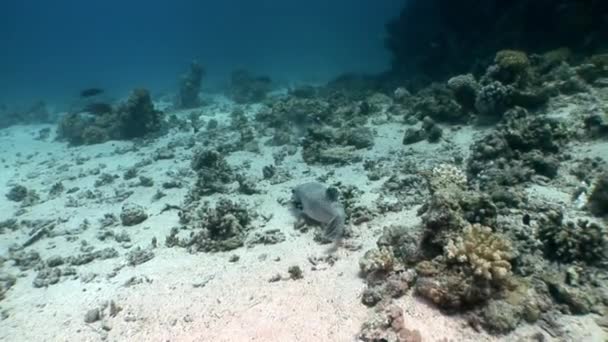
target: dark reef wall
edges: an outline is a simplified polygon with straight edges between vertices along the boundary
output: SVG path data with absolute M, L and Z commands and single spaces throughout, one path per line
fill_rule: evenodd
M 497 50 L 508 49 L 524 50 L 528 52 L 541 52 L 562 47 L 570 48 L 574 53 L 594 53 L 606 48 L 608 44 L 605 38 L 608 34 L 608 1 L 596 0 L 463 0 L 459 1 L 443 0 L 410 0 L 405 5 L 398 17 L 388 23 L 386 45 L 393 57 L 392 64 L 393 72 L 400 76 L 440 80 L 455 74 L 470 72 L 482 72 Z

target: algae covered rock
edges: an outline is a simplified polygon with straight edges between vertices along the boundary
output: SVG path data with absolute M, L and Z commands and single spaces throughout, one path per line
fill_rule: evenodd
M 359 262 L 361 272 L 365 275 L 372 273 L 387 273 L 393 270 L 395 266 L 396 262 L 395 258 L 392 252 L 389 248 L 384 247 L 379 249 L 372 249 L 366 252 Z
M 144 221 L 149 217 L 145 210 L 143 206 L 133 203 L 127 202 L 122 206 L 122 210 L 120 214 L 121 223 L 125 226 L 132 226 L 140 223 Z
M 0 272 L 0 301 L 2 301 L 6 296 L 6 294 L 11 287 L 17 282 L 17 278 L 14 276 L 10 274 L 4 272 Z

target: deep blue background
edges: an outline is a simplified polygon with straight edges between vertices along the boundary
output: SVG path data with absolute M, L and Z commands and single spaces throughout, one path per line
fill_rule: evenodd
M 178 76 L 195 57 L 207 68 L 206 87 L 217 87 L 227 82 L 230 71 L 241 66 L 258 73 L 268 74 L 278 82 L 319 82 L 346 71 L 376 72 L 387 68 L 389 56 L 383 45 L 384 25 L 388 19 L 397 15 L 404 0 L 147 0 L 1 0 L 0 5 L 0 103 L 30 102 L 39 98 L 54 103 L 64 103 L 75 96 L 80 88 L 92 86 L 104 87 L 117 96 L 136 86 L 146 86 L 156 93 L 176 90 Z

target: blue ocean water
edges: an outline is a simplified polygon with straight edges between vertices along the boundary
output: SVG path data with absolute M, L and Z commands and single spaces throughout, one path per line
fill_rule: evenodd
M 208 1 L 184 0 L 123 1 L 35 0 L 5 0 L 0 3 L 0 39 L 2 46 L 0 61 L 0 103 L 10 105 L 41 100 L 58 105 L 68 102 L 83 88 L 93 86 L 104 87 L 111 95 L 122 96 L 135 86 L 146 86 L 155 94 L 176 90 L 178 75 L 186 70 L 191 60 L 197 59 L 205 66 L 207 74 L 203 88 L 220 87 L 227 82 L 230 72 L 237 68 L 246 68 L 258 74 L 265 74 L 279 82 L 322 82 L 342 72 L 378 72 L 388 67 L 389 55 L 384 47 L 385 23 L 403 6 L 403 0 L 369 1 L 365 0 L 259 1 L 237 0 Z

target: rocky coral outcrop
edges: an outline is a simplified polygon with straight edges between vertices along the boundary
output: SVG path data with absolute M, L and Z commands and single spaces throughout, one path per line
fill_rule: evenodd
M 236 175 L 227 162 L 222 154 L 216 150 L 204 149 L 200 149 L 195 152 L 191 164 L 191 168 L 197 173 L 197 180 L 194 188 L 190 191 L 190 196 L 194 199 L 200 198 L 201 196 L 224 192 L 227 190 L 226 185 L 236 180 Z
M 185 225 L 186 229 L 193 230 L 188 237 L 182 238 L 178 237 L 179 231 L 177 228 L 173 228 L 166 240 L 167 246 L 178 246 L 186 248 L 192 253 L 201 251 L 210 252 L 225 251 L 234 249 L 243 246 L 254 219 L 257 215 L 252 209 L 248 208 L 242 203 L 234 202 L 225 198 L 221 198 L 215 205 L 205 202 L 197 209 L 182 210 L 180 213 L 180 222 Z
M 539 239 L 543 242 L 543 246 L 545 253 L 548 257 L 565 263 L 582 262 L 589 264 L 601 264 L 608 261 L 608 230 L 602 223 L 589 219 L 584 219 L 580 218 L 576 221 L 566 220 L 562 212 L 557 210 L 550 210 L 539 219 L 538 230 Z
M 148 91 L 144 89 L 135 89 L 124 103 L 120 104 L 114 108 L 108 105 L 106 110 L 102 112 L 92 113 L 85 111 L 69 113 L 61 119 L 58 125 L 58 139 L 68 141 L 71 145 L 94 144 L 102 143 L 109 140 L 125 140 L 142 137 L 154 133 L 160 132 L 163 125 L 163 112 L 156 110 Z

